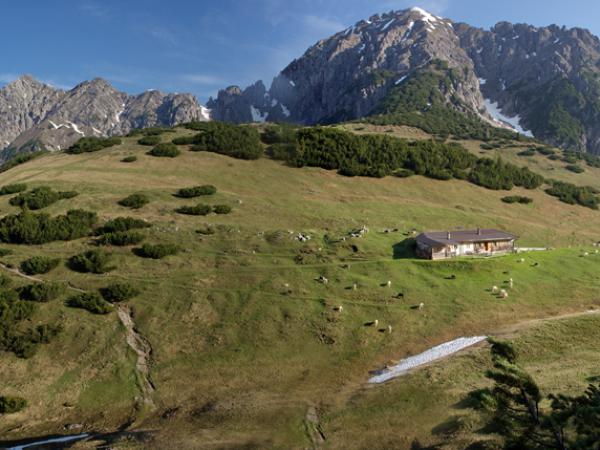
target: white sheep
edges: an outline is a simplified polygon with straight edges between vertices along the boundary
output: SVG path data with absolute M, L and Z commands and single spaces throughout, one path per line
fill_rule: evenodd
M 514 283 L 512 278 L 510 278 L 509 283 L 509 287 L 512 288 L 513 288 Z
M 388 325 L 387 332 L 391 334 L 392 332 L 392 326 L 390 325 Z
M 376 318 L 373 322 L 373 326 L 377 327 L 379 324 L 378 318 L 377 320 Z
M 420 310 L 424 309 L 425 305 L 424 303 L 420 303 L 418 309 Z
M 492 288 L 492 292 L 493 294 L 497 294 L 499 290 L 500 289 L 496 286 L 493 286 Z
M 335 310 L 341 313 L 343 311 L 343 307 L 344 306 L 340 305 L 336 307 Z
M 392 282 L 388 280 L 387 285 L 388 288 L 392 286 Z
M 502 289 L 500 292 L 500 296 L 503 300 L 504 299 L 508 298 L 508 292 L 506 290 Z
M 517 261 L 521 263 L 525 262 L 525 258 L 521 258 Z
M 354 283 L 352 287 L 352 288 L 355 292 L 358 288 L 358 287 L 357 283 Z

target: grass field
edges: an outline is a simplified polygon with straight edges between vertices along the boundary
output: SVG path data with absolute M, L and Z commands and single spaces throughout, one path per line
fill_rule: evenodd
M 425 446 L 442 442 L 454 449 L 473 438 L 477 418 L 455 406 L 467 392 L 486 383 L 483 373 L 489 362 L 486 349 L 478 349 L 379 387 L 364 388 L 370 370 L 455 337 L 498 332 L 525 321 L 600 307 L 600 257 L 591 244 L 600 240 L 600 213 L 583 207 L 567 205 L 541 191 L 512 190 L 535 199 L 531 205 L 507 205 L 500 200 L 507 192 L 486 190 L 463 181 L 438 181 L 422 178 L 346 178 L 321 169 L 293 169 L 273 160 L 242 161 L 210 153 L 183 152 L 178 158 L 153 158 L 130 137 L 121 146 L 84 155 L 48 154 L 0 175 L 0 185 L 25 181 L 31 187 L 49 185 L 58 190 L 77 190 L 80 195 L 44 209 L 54 215 L 76 207 L 97 211 L 102 220 L 124 215 L 147 219 L 154 227 L 144 231 L 148 242 L 177 243 L 183 251 L 159 261 L 137 258 L 129 248 L 112 248 L 116 270 L 104 275 L 75 274 L 63 265 L 40 278 L 65 281 L 80 289 L 96 289 L 116 280 L 128 280 L 144 293 L 130 302 L 138 332 L 152 345 L 151 377 L 156 388 L 152 407 L 142 403 L 134 352 L 127 346 L 126 332 L 115 313 L 102 317 L 65 307 L 61 300 L 42 305 L 34 322 L 51 318 L 65 325 L 60 339 L 42 347 L 33 359 L 21 360 L 8 353 L 0 355 L 0 385 L 4 394 L 25 396 L 31 405 L 22 412 L 0 418 L 0 436 L 14 438 L 63 432 L 65 424 L 83 424 L 86 430 L 111 431 L 128 422 L 135 429 L 157 430 L 152 444 L 157 448 L 242 448 L 311 448 L 307 411 L 314 406 L 328 448 L 409 448 L 416 439 Z M 581 387 L 597 371 L 599 354 L 594 350 L 600 319 L 587 317 L 538 325 L 518 335 L 517 343 L 528 366 L 548 390 L 568 390 Z M 477 226 L 502 228 L 520 235 L 519 245 L 554 247 L 551 251 L 499 258 L 430 262 L 404 257 L 401 244 L 418 230 Z M 174 208 L 197 202 L 173 197 L 177 189 L 200 184 L 214 184 L 219 193 L 200 201 L 233 206 L 231 215 L 198 217 L 174 214 Z M 14 251 L 1 262 L 16 266 L 28 256 L 44 254 L 65 259 L 90 247 L 90 238 L 33 246 L 2 246 Z M 151 203 L 135 211 L 117 205 L 119 199 L 136 192 L 147 194 Z M 499 300 L 488 290 L 512 277 L 516 283 L 507 300 Z M 364 224 L 370 229 L 365 238 L 340 240 Z M 364 325 L 375 319 L 394 330 L 390 335 Z M 457 415 L 467 426 L 440 426 Z M 19 211 L 0 197 L 2 214 Z M 306 244 L 293 239 L 300 231 L 312 237 Z M 216 231 L 212 236 L 196 233 L 209 224 Z M 166 140 L 188 132 L 181 130 L 163 135 Z M 135 163 L 121 163 L 122 157 L 136 155 Z M 320 275 L 329 278 L 327 285 L 315 281 Z M 424 302 L 422 312 L 411 308 Z M 393 298 L 402 291 L 404 300 Z

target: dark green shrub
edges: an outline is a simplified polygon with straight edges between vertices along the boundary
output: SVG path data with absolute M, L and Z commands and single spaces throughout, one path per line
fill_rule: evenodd
M 32 275 L 43 274 L 47 273 L 57 267 L 60 262 L 60 258 L 52 258 L 44 256 L 35 256 L 21 262 L 20 266 L 20 270 L 24 273 L 28 275 Z
M 135 156 L 127 156 L 120 161 L 126 163 L 131 163 L 137 161 L 137 157 Z
M 221 204 L 219 205 L 215 205 L 213 208 L 213 212 L 220 215 L 228 214 L 232 212 L 232 209 L 229 205 L 225 205 Z
M 166 157 L 173 158 L 179 156 L 181 152 L 174 143 L 163 143 L 157 145 L 151 150 L 147 154 L 152 156 L 159 157 Z
M 0 195 L 8 195 L 22 192 L 26 190 L 27 189 L 27 185 L 23 183 L 18 183 L 20 184 L 11 184 L 3 186 L 0 189 Z
M 143 194 L 137 193 L 129 196 L 123 199 L 118 202 L 119 205 L 133 209 L 138 209 L 144 206 L 149 203 L 148 197 Z
M 398 169 L 393 172 L 393 175 L 400 178 L 407 178 L 412 176 L 416 174 L 412 171 L 408 169 Z
M 121 139 L 117 137 L 104 138 L 98 137 L 84 137 L 79 139 L 75 144 L 68 148 L 65 152 L 69 154 L 78 154 L 90 152 L 94 152 L 117 145 L 121 144 Z
M 581 166 L 574 164 L 570 164 L 564 167 L 566 168 L 566 169 L 572 172 L 579 174 L 584 172 L 584 170 Z
M 269 124 L 264 130 L 260 137 L 262 142 L 268 145 L 281 144 L 293 144 L 296 140 L 296 131 L 298 127 L 290 124 Z
M 0 258 L 3 257 L 7 256 L 12 254 L 14 252 L 10 249 L 2 248 L 0 248 Z
M 549 159 L 553 161 L 556 161 L 561 159 L 561 157 L 559 155 L 555 154 L 551 155 L 549 155 L 548 158 Z
M 138 128 L 135 128 L 131 130 L 130 131 L 127 135 L 127 137 L 135 137 L 139 136 L 143 134 L 143 130 Z
M 482 150 L 490 150 L 494 149 L 494 146 L 490 144 L 486 143 L 483 143 L 479 145 Z
M 578 204 L 593 209 L 598 209 L 598 199 L 595 194 L 594 189 L 587 187 L 581 187 L 568 183 L 552 180 L 551 181 L 551 187 L 545 190 L 547 193 L 558 198 L 563 202 L 569 204 Z
M 78 193 L 73 191 L 57 192 L 46 186 L 42 186 L 34 189 L 28 192 L 24 192 L 10 199 L 9 203 L 14 206 L 25 207 L 31 210 L 37 210 L 42 209 L 62 199 L 69 199 L 78 195 Z
M 522 151 L 518 153 L 518 156 L 530 157 L 535 155 L 536 153 L 536 149 L 534 148 L 529 148 L 529 149 Z
M 154 146 L 160 143 L 162 139 L 158 136 L 145 136 L 138 140 L 138 144 L 140 145 L 147 146 Z
M 194 136 L 183 136 L 185 137 L 180 137 L 172 139 L 172 143 L 176 145 L 190 145 L 194 144 Z
M 49 283 L 36 283 L 24 286 L 18 289 L 19 295 L 22 300 L 37 302 L 48 302 L 57 298 L 64 293 L 65 288 L 63 284 L 47 282 Z
M 198 204 L 193 206 L 184 206 L 180 207 L 175 210 L 177 213 L 187 215 L 204 216 L 209 214 L 213 211 L 210 205 L 202 204 Z
M 117 217 L 106 222 L 103 227 L 98 230 L 98 234 L 112 233 L 119 232 L 123 232 L 136 229 L 141 229 L 150 228 L 152 225 L 145 221 L 144 220 L 130 217 Z
M 108 302 L 113 303 L 117 303 L 129 300 L 139 295 L 140 291 L 134 287 L 127 283 L 115 283 L 99 290 L 103 298 Z
M 77 294 L 69 298 L 66 303 L 69 307 L 84 309 L 94 314 L 98 314 L 102 315 L 107 314 L 113 311 L 113 305 L 110 303 L 104 300 L 100 294 L 96 292 L 86 292 Z
M 21 244 L 41 244 L 54 241 L 77 239 L 89 235 L 98 218 L 95 213 L 82 210 L 74 210 L 68 211 L 66 215 L 51 217 L 46 214 L 34 214 L 27 210 L 18 214 L 5 216 L 0 219 L 0 241 L 8 243 Z
M 241 159 L 246 159 L 250 160 L 260 158 L 263 152 L 263 148 L 260 141 L 260 136 L 257 130 L 252 127 L 236 125 L 219 122 L 208 122 L 202 126 L 203 132 L 195 136 L 192 151 L 207 151 L 214 152 Z
M 78 272 L 87 273 L 102 274 L 114 270 L 114 267 L 109 265 L 112 259 L 112 255 L 102 250 L 96 249 L 92 250 L 89 250 L 81 254 L 76 255 L 70 258 L 68 262 L 69 268 Z
M 123 231 L 113 232 L 107 233 L 101 236 L 97 241 L 98 245 L 126 246 L 132 245 L 136 245 L 140 243 L 144 240 L 145 236 L 139 232 L 132 230 L 127 231 Z
M 27 405 L 27 401 L 20 397 L 4 396 L 0 396 L 0 414 L 10 414 L 18 412 L 24 409 Z
M 535 150 L 541 154 L 545 156 L 548 156 L 553 155 L 556 153 L 555 150 L 549 147 L 539 147 Z
M 181 198 L 192 198 L 201 196 L 214 195 L 217 191 L 216 187 L 211 185 L 201 185 L 203 186 L 198 186 L 187 188 L 182 188 L 174 195 Z
M 149 244 L 145 244 L 141 247 L 133 250 L 136 255 L 145 258 L 157 259 L 161 259 L 167 256 L 176 255 L 179 251 L 179 247 L 173 244 L 157 244 L 153 245 Z
M 38 151 L 30 153 L 23 153 L 16 156 L 10 159 L 0 166 L 0 173 L 4 172 L 24 163 L 28 162 L 41 156 L 48 153 L 47 151 Z
M 511 204 L 513 203 L 528 204 L 533 202 L 533 199 L 529 198 L 530 197 L 518 196 L 506 196 L 501 199 L 503 202 Z

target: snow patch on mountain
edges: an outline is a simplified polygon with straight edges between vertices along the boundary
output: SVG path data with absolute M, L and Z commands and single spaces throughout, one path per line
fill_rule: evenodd
M 534 137 L 531 131 L 526 130 L 522 127 L 520 123 L 521 119 L 519 115 L 513 117 L 509 117 L 502 113 L 497 102 L 493 102 L 488 99 L 484 99 L 485 106 L 487 111 L 494 120 L 495 123 L 499 126 L 504 128 L 508 128 L 526 136 L 530 137 Z

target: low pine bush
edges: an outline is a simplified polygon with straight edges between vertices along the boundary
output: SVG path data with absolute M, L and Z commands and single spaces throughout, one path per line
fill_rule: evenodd
M 145 236 L 141 233 L 133 230 L 127 231 L 120 231 L 107 233 L 101 236 L 97 241 L 98 245 L 125 246 L 135 245 L 139 244 L 144 240 Z
M 209 214 L 213 211 L 210 205 L 202 204 L 198 204 L 193 206 L 184 206 L 180 207 L 175 210 L 177 213 L 187 215 L 204 216 Z
M 202 196 L 213 195 L 217 192 L 217 188 L 212 185 L 203 185 L 199 186 L 192 187 L 179 189 L 175 195 L 176 196 L 182 198 L 192 198 Z
M 65 289 L 63 284 L 55 283 L 47 282 L 49 283 L 36 283 L 24 286 L 18 289 L 19 296 L 23 300 L 37 302 L 48 302 L 57 298 L 62 295 Z
M 134 249 L 134 253 L 138 256 L 145 258 L 156 259 L 161 259 L 165 257 L 177 254 L 179 251 L 179 247 L 175 245 L 171 244 L 146 244 L 141 247 Z
M 69 199 L 78 195 L 78 193 L 74 191 L 57 192 L 46 186 L 42 186 L 34 189 L 28 192 L 23 192 L 16 196 L 10 199 L 9 203 L 14 206 L 18 206 L 23 208 L 27 208 L 31 210 L 37 210 L 42 209 L 62 199 Z
M 137 157 L 135 156 L 127 156 L 120 161 L 126 163 L 131 163 L 137 161 Z
M 26 191 L 27 187 L 27 185 L 23 183 L 18 183 L 20 184 L 11 184 L 3 186 L 0 189 L 0 195 L 9 195 L 18 193 Z
M 213 212 L 220 215 L 228 214 L 232 212 L 232 209 L 229 205 L 225 205 L 221 204 L 219 205 L 215 205 L 213 208 Z
M 144 206 L 150 202 L 148 198 L 145 194 L 136 193 L 124 198 L 118 202 L 119 205 L 133 209 L 138 209 Z
M 104 300 L 100 294 L 96 292 L 86 292 L 77 294 L 69 298 L 66 303 L 69 307 L 84 309 L 94 314 L 104 315 L 113 311 L 113 305 L 110 303 Z
M 570 171 L 579 174 L 584 172 L 584 170 L 581 166 L 574 164 L 570 164 L 565 167 L 565 168 Z
M 24 409 L 27 405 L 27 401 L 21 397 L 5 396 L 0 396 L 0 414 L 12 414 L 20 411 Z
M 160 143 L 162 139 L 158 136 L 152 135 L 150 136 L 145 136 L 138 140 L 138 144 L 140 145 L 147 146 L 154 146 Z
M 66 215 L 52 217 L 46 214 L 34 214 L 27 209 L 20 213 L 5 216 L 0 219 L 0 241 L 15 244 L 41 244 L 61 240 L 66 241 L 80 238 L 89 235 L 97 221 L 96 213 L 80 210 L 69 210 Z
M 117 303 L 129 300 L 139 295 L 140 291 L 131 285 L 127 283 L 115 283 L 99 290 L 101 295 L 107 302 L 112 303 Z
M 21 262 L 20 266 L 20 270 L 27 275 L 31 275 L 44 274 L 49 272 L 58 266 L 60 259 L 56 258 L 52 258 L 44 256 L 35 256 Z
M 525 204 L 529 204 L 533 202 L 533 199 L 528 197 L 522 196 L 506 196 L 501 199 L 503 202 L 511 204 L 514 203 Z
M 94 249 L 74 256 L 69 259 L 68 264 L 69 268 L 78 272 L 100 274 L 107 273 L 115 268 L 109 265 L 112 259 L 112 255 L 102 250 Z
M 172 139 L 172 143 L 176 145 L 190 145 L 194 144 L 194 136 L 183 136 L 185 137 L 180 137 Z
M 98 137 L 84 137 L 79 139 L 75 144 L 68 148 L 65 152 L 69 154 L 78 154 L 98 151 L 107 148 L 117 145 L 121 144 L 121 139 L 117 137 L 104 138 Z
M 157 145 L 151 150 L 147 154 L 152 156 L 159 157 L 166 157 L 173 158 L 179 156 L 181 152 L 174 143 L 163 143 Z
M 141 219 L 134 218 L 130 217 L 117 217 L 106 222 L 102 227 L 98 229 L 98 234 L 112 233 L 117 232 L 122 232 L 137 229 L 142 229 L 151 227 L 151 224 Z

